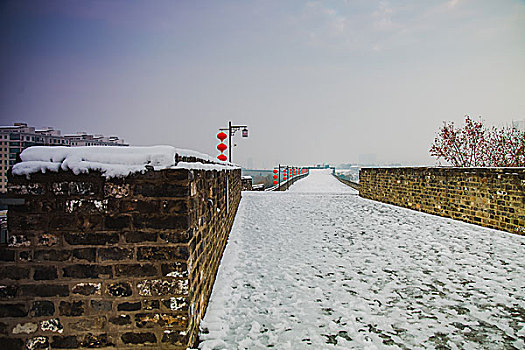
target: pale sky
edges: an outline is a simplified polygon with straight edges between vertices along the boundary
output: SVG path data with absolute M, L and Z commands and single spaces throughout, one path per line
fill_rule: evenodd
M 424 165 L 437 164 L 427 151 L 444 120 L 460 123 L 466 114 L 484 119 L 487 124 L 499 126 L 525 119 L 525 0 L 485 0 L 385 1 L 363 0 L 331 1 L 177 1 L 3 0 L 0 4 L 0 124 L 22 121 L 37 127 L 53 126 L 65 133 L 80 131 L 119 136 L 134 145 L 168 144 L 217 156 L 215 134 L 229 122 L 249 125 L 250 136 L 247 140 L 236 134 L 233 161 L 245 166 L 268 168 L 278 164 L 356 163 L 360 154 L 375 154 L 379 162 Z

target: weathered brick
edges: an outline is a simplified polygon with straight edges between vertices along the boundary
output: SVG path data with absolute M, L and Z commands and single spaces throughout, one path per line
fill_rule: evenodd
M 128 228 L 131 226 L 131 217 L 126 215 L 118 215 L 114 216 L 106 216 L 105 219 L 105 227 L 108 229 L 120 230 Z
M 124 260 L 131 259 L 133 256 L 133 250 L 124 248 L 114 247 L 110 247 L 112 248 L 99 248 L 98 253 L 99 258 L 101 261 L 112 260 Z
M 188 332 L 184 331 L 169 331 L 169 330 L 164 332 L 162 337 L 161 342 L 176 346 L 185 346 L 187 345 L 189 340 L 189 336 Z
M 158 229 L 185 230 L 189 228 L 190 222 L 190 216 L 171 216 L 165 215 L 159 216 L 143 215 L 137 214 L 133 216 L 133 223 L 136 228 L 141 229 Z
M 135 315 L 135 323 L 138 328 L 149 328 L 153 327 L 157 325 L 161 327 L 185 327 L 187 324 L 188 316 L 184 314 L 153 313 L 139 313 Z
M 157 269 L 154 265 L 148 264 L 120 264 L 115 266 L 115 275 L 118 277 L 142 277 L 155 276 L 159 273 Z
M 121 201 L 120 206 L 120 210 L 123 212 L 131 212 L 136 211 L 142 213 L 159 213 L 161 208 L 161 202 L 154 200 L 138 200 L 134 199 L 134 200 Z
M 80 331 L 82 332 L 87 331 L 100 330 L 106 328 L 106 318 L 103 316 L 91 316 L 88 318 L 75 318 L 74 321 L 70 321 L 68 325 L 68 329 L 75 331 Z
M 190 229 L 183 232 L 164 232 L 159 234 L 160 239 L 168 243 L 186 243 L 190 241 L 193 236 L 193 231 L 194 230 Z
M 31 308 L 30 313 L 31 316 L 34 317 L 49 316 L 53 316 L 55 312 L 55 308 L 53 302 L 49 301 L 41 300 L 43 301 L 34 301 Z
M 35 267 L 33 278 L 35 280 L 53 280 L 58 278 L 58 275 L 56 267 L 52 266 L 42 266 L 40 267 Z
M 20 285 L 20 296 L 27 296 L 36 297 L 34 296 L 43 297 L 61 296 L 63 297 L 69 295 L 69 289 L 67 285 L 45 284 L 34 284 L 30 285 Z
M 9 279 L 13 280 L 28 279 L 29 277 L 30 270 L 28 267 L 10 266 L 0 266 L 0 279 Z
M 0 261 L 4 261 L 6 262 L 15 260 L 15 251 L 13 250 L 2 248 L 0 248 Z
M 134 190 L 134 195 L 141 195 L 147 197 L 182 197 L 190 195 L 189 187 L 187 186 L 178 185 L 166 183 L 159 184 L 157 183 L 146 183 L 135 185 Z
M 132 231 L 130 232 L 126 232 L 124 233 L 125 241 L 128 243 L 133 243 L 152 242 L 156 242 L 157 240 L 157 233 L 155 232 L 146 232 L 136 231 Z
M 131 317 L 128 315 L 119 315 L 117 316 L 111 317 L 109 320 L 110 323 L 117 325 L 127 325 L 131 324 Z
M 187 245 L 180 245 L 178 246 L 172 246 L 166 247 L 162 246 L 146 247 L 139 247 L 137 250 L 137 259 L 140 261 L 157 261 L 174 260 L 179 259 L 184 260 L 189 257 L 189 253 Z
M 111 266 L 105 266 L 92 264 L 90 265 L 73 265 L 67 266 L 63 268 L 63 276 L 66 278 L 101 278 L 103 277 L 112 278 L 112 270 Z
M 24 317 L 28 315 L 28 311 L 26 305 L 21 303 L 17 303 L 15 304 L 0 304 L 0 318 L 9 317 Z
M 144 310 L 155 310 L 160 308 L 160 304 L 159 300 L 153 299 L 148 299 L 143 301 Z
M 91 300 L 90 303 L 93 310 L 98 312 L 99 311 L 110 311 L 112 308 L 112 303 L 111 301 L 103 300 Z
M 77 348 L 81 345 L 80 344 L 76 336 L 75 336 L 69 335 L 71 336 L 53 336 L 52 339 L 51 347 L 53 348 L 62 349 L 72 349 Z
M 75 301 L 69 302 L 65 301 L 61 301 L 59 305 L 59 314 L 62 316 L 82 316 L 84 313 L 84 302 L 82 301 Z
M 137 302 L 125 302 L 118 305 L 117 308 L 118 311 L 136 311 L 141 309 L 141 302 L 139 301 Z
M 81 347 L 90 348 L 96 348 L 109 347 L 114 346 L 114 344 L 107 334 L 101 334 L 95 335 L 90 333 L 83 336 L 80 341 L 80 345 Z
M 126 282 L 119 282 L 115 283 L 112 283 L 107 286 L 107 293 L 112 296 L 117 297 L 122 297 L 131 296 L 132 294 L 132 289 L 130 284 Z
M 46 233 L 44 233 L 38 236 L 38 245 L 41 246 L 53 246 L 58 244 L 59 242 L 59 238 L 57 235 Z
M 90 262 L 95 262 L 96 258 L 96 248 L 80 248 L 78 249 L 74 249 L 73 252 L 73 260 L 75 261 L 79 261 L 84 260 Z
M 18 291 L 19 287 L 15 285 L 0 285 L 0 298 L 3 299 L 11 299 L 15 297 Z
M 33 259 L 33 255 L 32 251 L 19 251 L 19 261 L 24 262 L 31 262 Z
M 72 292 L 74 294 L 78 294 L 87 296 L 90 295 L 100 295 L 101 293 L 101 283 L 79 283 L 74 286 L 73 285 Z
M 23 339 L 19 338 L 7 337 L 0 337 L 0 348 L 4 350 L 19 350 L 24 349 L 24 343 Z
M 66 242 L 71 245 L 99 245 L 114 244 L 118 242 L 119 238 L 118 233 L 114 232 L 102 232 L 100 233 L 66 233 L 64 236 Z
M 34 253 L 34 260 L 38 262 L 41 261 L 64 261 L 68 260 L 71 256 L 71 251 L 67 250 L 47 249 L 43 250 L 36 250 Z
M 62 333 L 64 329 L 63 326 L 58 318 L 52 318 L 54 319 L 42 320 L 40 323 L 40 327 L 41 331 L 46 332 L 46 331 L 51 332 L 58 333 Z
M 124 344 L 137 344 L 156 343 L 157 339 L 154 333 L 148 332 L 127 332 L 122 335 L 121 338 Z
M 39 336 L 28 339 L 25 344 L 25 349 L 29 350 L 44 349 L 49 349 L 49 342 L 48 337 L 44 336 Z
M 183 278 L 188 276 L 188 267 L 186 263 L 184 262 L 172 262 L 174 263 L 162 264 L 161 267 L 161 271 L 163 276 L 168 277 L 181 277 Z
M 178 295 L 183 295 L 188 293 L 188 279 L 180 280 L 173 280 L 144 280 L 138 283 L 137 287 L 139 295 L 146 296 L 155 296 Z

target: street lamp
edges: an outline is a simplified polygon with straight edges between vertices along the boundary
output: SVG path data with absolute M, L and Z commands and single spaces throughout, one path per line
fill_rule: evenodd
M 229 125 L 228 128 L 221 128 L 218 130 L 223 131 L 228 131 L 228 146 L 229 156 L 228 158 L 229 162 L 232 162 L 232 146 L 231 141 L 232 137 L 235 133 L 237 131 L 242 129 L 242 137 L 247 139 L 248 135 L 248 130 L 246 125 L 232 125 L 232 121 L 229 121 Z

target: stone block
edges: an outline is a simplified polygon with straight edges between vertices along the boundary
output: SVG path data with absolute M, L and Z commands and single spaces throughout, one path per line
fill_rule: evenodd
M 99 259 L 102 261 L 113 260 L 127 260 L 133 258 L 133 250 L 124 248 L 114 247 L 110 247 L 112 248 L 100 248 L 98 249 L 98 253 Z
M 8 279 L 15 280 L 28 279 L 30 271 L 29 267 L 9 266 L 0 266 L 0 279 Z
M 120 264 L 115 266 L 115 276 L 120 277 L 142 277 L 157 276 L 159 272 L 155 266 L 151 264 Z
M 157 233 L 155 232 L 146 232 L 136 231 L 132 231 L 130 232 L 125 232 L 124 234 L 124 238 L 127 243 L 133 243 L 152 242 L 156 242 L 157 240 Z
M 72 289 L 72 293 L 75 294 L 86 295 L 84 296 L 93 295 L 100 295 L 101 293 L 101 283 L 79 283 L 75 285 L 74 285 Z
M 126 302 L 118 304 L 117 309 L 119 311 L 136 311 L 140 310 L 142 306 L 140 301 L 136 302 Z
M 111 317 L 109 320 L 110 323 L 120 326 L 128 325 L 132 323 L 131 317 L 128 315 L 119 315 L 117 316 Z
M 63 268 L 63 277 L 66 278 L 112 278 L 112 270 L 111 266 L 106 266 L 93 264 L 87 265 L 81 265 L 78 264 L 74 265 L 70 265 Z
M 98 233 L 66 233 L 64 236 L 66 242 L 71 245 L 100 245 L 113 244 L 118 243 L 119 239 L 118 233 L 114 232 L 100 232 Z
M 67 285 L 51 284 L 33 284 L 29 285 L 21 285 L 19 290 L 21 296 L 35 297 L 49 297 L 58 296 L 62 297 L 69 296 L 69 289 Z
M 164 198 L 165 197 L 184 197 L 189 195 L 190 193 L 188 186 L 185 186 L 167 183 L 143 183 L 135 185 L 134 190 L 134 195 L 140 195 L 146 197 Z
M 166 327 L 173 327 L 184 328 L 187 326 L 188 316 L 184 314 L 162 313 L 139 313 L 135 315 L 135 325 L 139 328 L 151 328 L 155 326 Z
M 81 316 L 83 315 L 85 311 L 84 302 L 79 300 L 80 301 L 61 301 L 59 305 L 59 314 L 62 316 Z
M 71 255 L 71 251 L 67 250 L 47 249 L 43 250 L 37 250 L 34 252 L 33 259 L 38 262 L 47 261 L 66 261 L 70 259 Z
M 111 310 L 112 308 L 112 301 L 104 300 L 92 300 L 90 301 L 91 307 L 95 312 L 106 312 Z
M 58 273 L 56 267 L 52 266 L 42 266 L 38 267 L 35 267 L 34 272 L 33 279 L 36 280 L 53 280 L 58 278 Z
M 134 227 L 138 229 L 177 230 L 188 230 L 190 223 L 190 216 L 183 216 L 155 215 L 157 216 L 137 214 L 133 216 L 133 223 Z
M 14 304 L 0 304 L 0 318 L 13 317 L 24 317 L 28 315 L 28 311 L 26 305 L 21 303 L 16 303 Z
M 49 301 L 42 300 L 38 301 L 34 301 L 31 308 L 30 313 L 31 317 L 53 316 L 55 312 L 55 308 L 53 302 Z
M 187 245 L 180 245 L 178 246 L 167 246 L 169 247 L 162 246 L 140 247 L 137 250 L 137 259 L 140 261 L 158 261 L 175 260 L 179 259 L 181 260 L 185 260 L 189 257 L 189 253 Z
M 180 295 L 186 295 L 188 292 L 188 279 L 176 280 L 177 279 L 163 280 L 158 279 L 156 280 L 144 280 L 137 283 L 137 288 L 139 295 L 144 296 L 157 296 Z
M 117 283 L 112 283 L 107 286 L 107 294 L 108 294 L 114 297 L 125 297 L 130 296 L 133 294 L 131 286 L 128 282 L 115 282 Z
M 127 332 L 122 335 L 121 338 L 124 344 L 138 344 L 157 343 L 157 339 L 154 333 L 150 332 Z

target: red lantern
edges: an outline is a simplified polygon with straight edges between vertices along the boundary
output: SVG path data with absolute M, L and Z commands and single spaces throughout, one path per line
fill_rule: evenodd
M 217 134 L 217 138 L 222 142 L 227 138 L 227 135 L 223 132 L 221 130 L 221 132 Z
M 273 172 L 275 174 L 279 171 L 276 169 L 274 169 Z
M 279 177 L 277 175 L 273 175 L 273 179 L 277 179 Z
M 226 161 L 227 159 L 227 157 L 223 154 L 219 154 L 221 155 L 217 156 L 218 159 L 222 161 Z
M 221 144 L 217 145 L 217 149 L 222 153 L 223 152 L 227 149 L 227 146 L 223 143 L 219 143 Z
M 283 180 L 286 180 L 287 178 L 287 176 L 285 174 L 283 177 Z
M 274 180 L 273 183 L 275 185 L 279 184 L 278 183 L 278 181 Z

